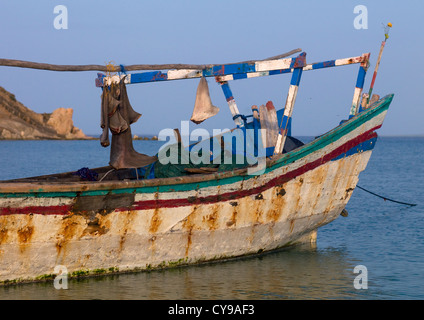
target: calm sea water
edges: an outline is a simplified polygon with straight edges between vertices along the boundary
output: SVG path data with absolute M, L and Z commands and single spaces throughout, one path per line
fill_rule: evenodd
M 424 138 L 398 138 L 380 137 L 367 168 L 360 176 L 359 186 L 394 200 L 418 204 L 411 207 L 383 200 L 357 188 L 347 207 L 349 214 L 347 218 L 340 217 L 332 223 L 319 229 L 317 246 L 300 246 L 258 256 L 216 263 L 165 270 L 74 280 L 68 281 L 68 290 L 56 290 L 51 282 L 0 287 L 0 299 L 251 299 L 424 299 Z M 0 180 L 67 171 L 75 171 L 82 167 L 95 167 L 107 165 L 110 149 L 103 149 L 97 141 L 0 141 Z M 368 289 L 355 289 L 354 280 L 359 274 L 353 272 L 357 265 L 365 266 L 368 274 Z M 161 142 L 154 141 L 135 141 L 135 148 L 140 152 L 154 155 Z

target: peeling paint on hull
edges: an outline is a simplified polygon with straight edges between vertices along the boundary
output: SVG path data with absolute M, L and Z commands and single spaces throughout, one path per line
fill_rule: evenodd
M 93 274 L 144 270 L 230 258 L 269 251 L 302 241 L 316 239 L 316 230 L 337 218 L 348 202 L 358 180 L 359 173 L 365 169 L 376 137 L 375 130 L 381 126 L 391 100 L 390 96 L 388 101 L 367 111 L 312 142 L 283 156 L 270 165 L 265 174 L 259 176 L 229 175 L 216 179 L 201 177 L 188 183 L 181 181 L 161 185 L 154 181 L 127 183 L 108 189 L 107 184 L 70 186 L 68 191 L 64 186 L 45 185 L 33 186 L 25 193 L 26 185 L 15 185 L 8 190 L 9 185 L 0 185 L 0 283 L 5 283 L 43 279 L 53 274 L 56 265 L 66 266 L 70 274 L 75 276 Z

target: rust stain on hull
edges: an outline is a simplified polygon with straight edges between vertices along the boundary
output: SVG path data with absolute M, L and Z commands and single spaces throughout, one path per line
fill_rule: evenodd
M 78 235 L 78 230 L 80 230 L 82 226 L 81 224 L 82 220 L 80 216 L 74 215 L 63 217 L 61 227 L 57 235 L 56 249 L 57 253 L 57 260 L 63 259 L 66 254 L 66 245 Z
M 293 219 L 294 220 L 290 220 L 290 233 L 292 233 L 294 229 L 295 220 Z
M 149 232 L 149 233 L 154 234 L 157 232 L 162 222 L 160 215 L 160 211 L 159 207 L 156 206 L 154 209 L 152 217 L 150 221 Z M 159 192 L 156 192 L 154 196 L 154 199 L 157 201 L 159 198 Z
M 34 231 L 34 227 L 32 226 L 25 226 L 24 228 L 20 228 L 18 231 L 18 237 L 19 241 L 21 244 L 25 244 L 29 242 L 30 241 Z
M 4 242 L 6 242 L 8 238 L 8 229 L 4 227 L 3 226 L 0 230 L 0 245 Z
M 120 256 L 121 252 L 122 253 L 127 237 L 128 232 L 130 231 L 135 217 L 137 214 L 137 212 L 132 210 L 125 212 L 121 212 L 121 218 L 124 214 L 125 215 L 122 220 L 123 220 L 123 224 L 120 228 L 119 235 L 120 233 L 119 247 L 118 251 Z
M 214 204 L 211 211 L 213 211 L 209 214 L 208 214 L 202 218 L 202 221 L 205 222 L 208 227 L 209 231 L 216 230 L 217 226 L 218 215 L 219 209 L 219 204 Z
M 267 216 L 269 220 L 275 222 L 279 220 L 286 204 L 286 197 L 285 199 L 286 192 L 283 186 L 279 186 L 275 188 L 275 190 L 276 196 L 271 199 L 272 203 L 271 204 L 271 208 L 268 213 Z
M 25 216 L 25 226 L 22 227 L 17 230 L 17 237 L 21 253 L 23 253 L 30 244 L 31 239 L 34 233 L 34 227 L 32 221 L 33 215 L 28 215 L 30 216 Z
M 160 226 L 162 221 L 160 215 L 160 210 L 159 208 L 155 208 L 153 214 L 153 215 L 150 221 L 149 232 L 149 233 L 154 234 L 157 232 Z
M 234 205 L 230 203 L 233 207 L 233 208 L 230 220 L 226 222 L 226 226 L 229 227 L 236 227 L 237 218 L 238 212 L 238 207 L 237 209 L 238 204 L 236 201 L 237 205 Z
M 188 232 L 187 241 L 185 253 L 185 258 L 187 258 L 189 253 L 190 247 L 192 243 L 192 227 Z
M 98 236 L 106 234 L 109 230 L 106 226 L 102 225 L 102 223 L 98 216 L 95 218 L 87 223 L 87 226 L 85 230 L 83 231 L 82 236 L 89 235 L 94 236 Z
M 183 223 L 183 229 L 188 232 L 187 233 L 187 239 L 185 251 L 185 258 L 187 258 L 192 244 L 192 236 L 194 225 L 193 221 L 197 212 L 197 207 L 198 206 L 194 205 L 190 213 L 185 219 Z

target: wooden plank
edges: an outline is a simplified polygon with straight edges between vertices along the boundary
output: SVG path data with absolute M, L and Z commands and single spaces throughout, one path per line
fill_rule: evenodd
M 272 102 L 268 101 L 266 105 L 267 106 L 261 105 L 259 109 L 259 116 L 261 128 L 266 130 L 266 134 L 262 138 L 262 142 L 265 148 L 275 147 L 277 140 L 279 132 L 279 128 L 276 110 Z M 265 139 L 266 136 L 266 141 Z
M 307 71 L 320 69 L 324 68 L 341 66 L 359 63 L 363 63 L 365 58 L 364 57 L 365 55 L 369 55 L 369 52 L 360 56 L 348 58 L 332 60 L 322 62 L 318 62 L 310 64 L 306 64 L 303 68 L 303 71 Z M 243 74 L 236 74 L 232 75 L 220 76 L 216 77 L 216 81 L 227 81 L 243 79 L 281 74 L 288 73 L 292 73 L 294 70 L 294 68 L 288 68 L 284 69 L 278 69 L 267 71 L 255 72 L 251 72 Z
M 361 96 L 364 84 L 366 74 L 368 67 L 370 53 L 362 54 L 363 60 L 360 65 L 358 73 L 357 81 L 350 111 L 350 116 L 353 116 L 358 113 L 359 109 Z
M 298 88 L 300 82 L 303 69 L 302 67 L 295 69 L 293 73 L 287 97 L 281 124 L 280 125 L 280 131 L 274 151 L 274 155 L 282 154 L 288 131 L 289 121 L 292 115 L 295 102 L 297 96 Z
M 98 81 L 96 82 L 96 86 L 100 87 L 104 84 L 107 85 L 111 83 L 111 81 L 116 82 L 125 77 L 127 77 L 125 82 L 128 84 L 164 81 L 205 77 L 218 77 L 227 75 L 251 73 L 257 71 L 256 67 L 261 71 L 277 70 L 283 67 L 288 68 L 293 66 L 296 60 L 295 58 L 288 58 L 290 59 L 275 60 L 234 64 L 216 65 L 211 67 L 207 67 L 203 69 L 187 69 L 171 70 L 163 72 L 161 71 L 155 71 L 136 73 L 125 75 L 116 75 L 110 78 L 102 74 L 98 74 Z
M 199 69 L 195 70 L 191 69 L 171 70 L 164 72 L 159 71 L 139 73 L 128 74 L 125 82 L 129 84 L 150 82 L 174 80 L 216 76 L 216 82 L 220 82 L 273 75 L 287 73 L 292 73 L 295 68 L 296 58 L 289 58 L 289 59 L 261 61 L 253 61 L 245 63 L 218 65 L 211 66 L 204 69 Z M 324 68 L 341 66 L 359 63 L 363 64 L 367 59 L 367 53 L 360 56 L 346 58 L 308 64 L 303 65 L 303 71 L 315 70 Z M 96 85 L 101 87 L 105 80 L 109 85 L 111 81 L 117 82 L 126 75 L 115 76 L 110 79 L 100 74 Z
M 231 90 L 229 86 L 228 82 L 221 82 L 220 84 L 226 99 L 235 123 L 238 127 L 243 127 L 244 123 L 241 117 L 236 103 Z

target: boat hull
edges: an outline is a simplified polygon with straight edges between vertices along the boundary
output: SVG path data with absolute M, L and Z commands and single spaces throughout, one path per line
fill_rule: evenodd
M 382 124 L 392 97 L 388 96 L 382 99 L 373 107 L 311 142 L 270 162 L 264 174 L 255 176 L 235 172 L 186 178 L 160 179 L 141 181 L 110 182 L 86 184 L 80 183 L 65 186 L 53 184 L 0 183 L 0 283 L 38 280 L 54 277 L 56 266 L 65 266 L 70 276 L 86 275 L 143 270 L 231 258 L 269 251 L 303 241 L 315 241 L 317 229 L 337 218 L 348 202 L 357 183 L 359 174 L 366 167 L 377 137 L 375 132 Z

